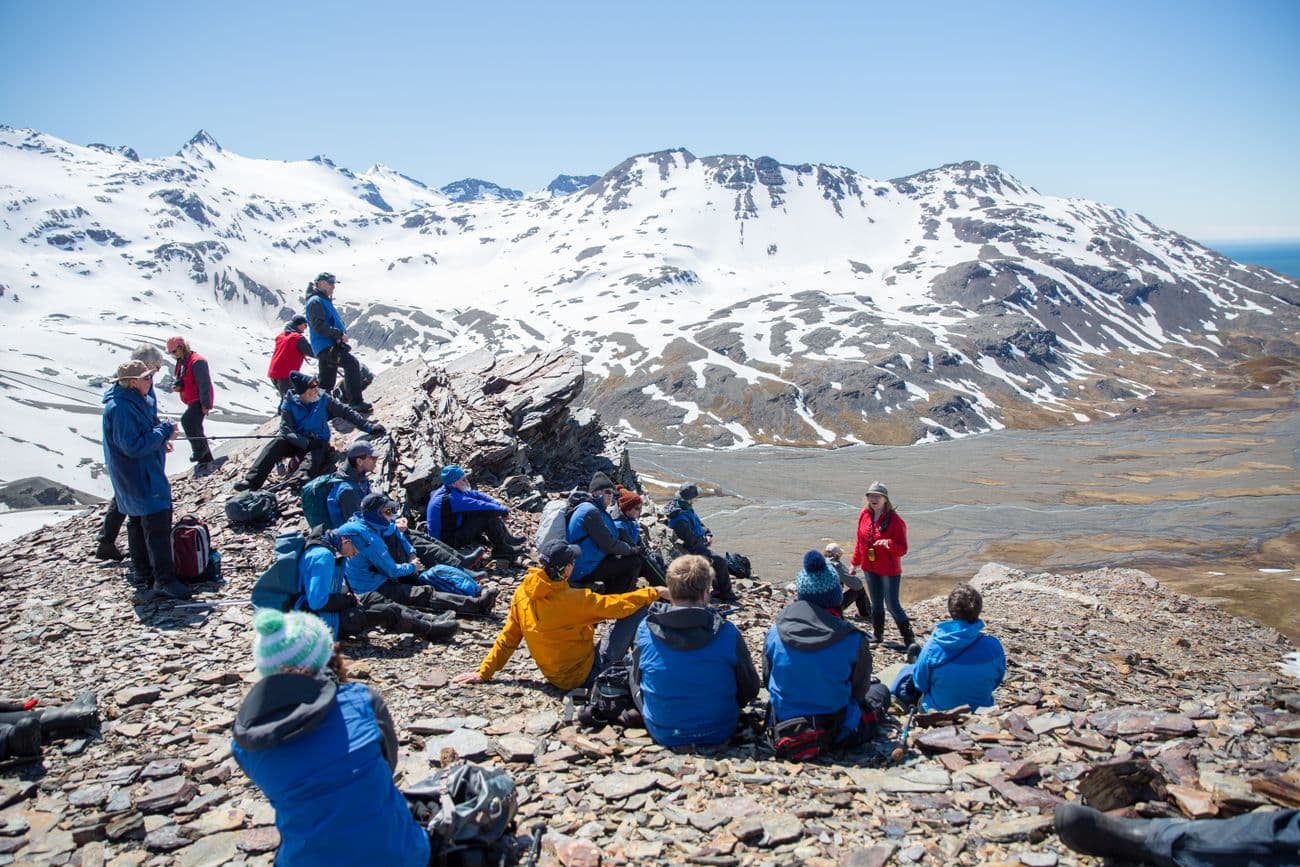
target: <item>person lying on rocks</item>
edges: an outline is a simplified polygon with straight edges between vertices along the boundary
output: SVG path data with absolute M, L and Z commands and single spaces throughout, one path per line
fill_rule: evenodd
M 570 515 L 566 528 L 566 540 L 581 549 L 570 580 L 570 585 L 615 594 L 628 592 L 636 586 L 636 578 L 643 570 L 642 547 L 619 538 L 618 527 L 609 511 L 614 501 L 615 485 L 605 473 L 599 471 L 593 474 L 587 493 L 576 491 L 569 496 Z
M 645 499 L 641 495 L 617 485 L 615 492 L 615 505 L 608 511 L 615 525 L 618 538 L 634 548 L 645 548 L 642 542 L 640 520 Z M 664 570 L 661 560 L 656 563 L 657 556 L 646 550 L 641 554 L 642 567 L 639 574 L 644 578 L 649 586 L 662 586 L 665 582 Z
M 471 488 L 465 470 L 457 465 L 448 465 L 441 470 L 440 477 L 443 484 L 432 492 L 426 511 L 426 522 L 428 534 L 457 549 L 480 544 L 486 540 L 491 546 L 491 557 L 513 563 L 520 557 L 522 553 L 516 546 L 524 540 L 511 535 L 503 518 L 510 510 L 508 506 L 487 494 Z
M 839 578 L 820 552 L 813 550 L 804 554 L 802 568 L 795 577 L 796 600 L 780 612 L 765 638 L 764 677 L 770 695 L 770 725 L 779 739 L 784 731 L 800 729 L 825 732 L 825 747 L 847 748 L 859 745 L 873 737 L 889 702 L 889 691 L 882 683 L 872 681 L 872 656 L 866 635 L 843 619 L 841 610 L 843 593 Z
M 630 682 L 632 697 L 652 738 L 663 746 L 716 745 L 728 741 L 738 725 L 739 711 L 757 697 L 761 682 L 743 638 L 737 627 L 708 605 L 713 576 L 712 564 L 700 555 L 684 555 L 669 564 L 666 576 L 669 601 L 653 603 L 638 627 L 632 652 Z
M 232 752 L 238 765 L 272 805 L 281 840 L 275 861 L 278 867 L 355 864 L 423 866 L 430 863 L 431 841 L 392 780 L 399 756 L 395 726 L 382 696 L 364 684 L 347 681 L 345 664 L 326 625 L 309 613 L 257 609 L 254 619 L 254 664 L 261 678 L 244 698 L 233 724 Z
M 442 542 L 410 529 L 406 517 L 398 515 L 402 504 L 383 495 L 372 494 L 362 500 L 360 511 L 381 535 L 392 558 L 399 563 L 409 562 L 419 564 L 424 570 L 443 565 L 467 571 L 475 579 L 481 578 L 483 573 L 473 571 L 483 560 L 487 550 L 480 546 L 469 550 L 463 554 Z M 376 501 L 366 504 L 370 497 L 380 497 L 383 502 L 376 505 Z
M 236 490 L 260 490 L 276 463 L 284 459 L 309 457 L 307 468 L 303 474 L 305 479 L 312 479 L 332 469 L 337 456 L 330 443 L 330 419 L 341 419 L 369 434 L 382 435 L 387 431 L 382 424 L 372 424 L 359 414 L 322 391 L 316 378 L 294 371 L 287 376 L 291 386 L 280 407 L 280 428 L 277 437 L 266 444 L 250 466 L 243 479 L 234 484 Z
M 712 552 L 713 535 L 703 523 L 693 508 L 693 501 L 699 497 L 699 488 L 693 484 L 684 484 L 680 488 L 666 515 L 667 526 L 672 530 L 686 552 L 706 557 L 712 563 L 715 577 L 712 597 L 714 601 L 732 603 L 739 601 L 732 589 L 730 573 L 724 558 Z
M 297 607 L 317 615 L 330 629 L 334 637 L 364 638 L 370 630 L 377 627 L 393 633 L 410 634 L 432 641 L 450 638 L 458 629 L 454 613 L 431 614 L 400 604 L 376 592 L 363 592 L 359 598 L 349 586 L 345 577 L 346 561 L 358 556 L 358 549 L 352 538 L 346 538 L 318 526 L 310 532 L 298 561 L 300 596 Z
M 959 584 L 950 592 L 947 602 L 950 620 L 941 622 L 919 653 L 914 664 L 902 668 L 891 689 L 905 704 L 919 694 L 923 711 L 942 711 L 965 705 L 972 708 L 991 707 L 995 704 L 993 693 L 1002 682 L 1005 674 L 1005 654 L 999 639 L 982 632 L 982 595 L 970 584 Z
M 357 556 L 346 559 L 345 576 L 351 589 L 363 598 L 372 594 L 409 607 L 432 611 L 452 611 L 462 615 L 485 616 L 490 614 L 499 593 L 496 589 L 486 591 L 476 598 L 440 591 L 429 585 L 417 583 L 420 570 L 418 564 L 411 562 L 396 563 L 380 534 L 359 509 L 351 519 L 337 528 L 336 532 L 340 538 L 350 541 L 357 550 Z M 388 499 L 382 495 L 370 494 L 362 502 L 375 510 Z
M 1224 819 L 1205 819 L 1189 820 L 1177 818 L 1131 819 L 1111 815 L 1074 802 L 1055 807 L 1054 826 L 1061 842 L 1077 853 L 1129 863 L 1153 864 L 1162 867 L 1294 867 L 1300 863 L 1300 809 L 1260 810 Z
M 522 640 L 526 642 L 531 656 L 548 683 L 567 691 L 587 684 L 609 663 L 623 658 L 638 621 L 628 618 L 654 601 L 668 598 L 666 588 L 642 588 L 622 594 L 604 595 L 570 587 L 568 580 L 581 550 L 558 539 L 544 544 L 539 556 L 540 565 L 530 568 L 513 594 L 507 621 L 477 671 L 462 672 L 453 679 L 460 684 L 487 682 L 504 667 Z M 598 655 L 594 641 L 595 625 L 606 620 L 619 620 L 609 631 Z
M 100 720 L 95 691 L 86 691 L 69 705 L 54 707 L 40 707 L 34 698 L 28 701 L 0 698 L 0 760 L 15 758 L 40 758 L 43 737 L 72 737 L 92 732 L 98 727 Z
M 839 544 L 832 542 L 824 547 L 824 556 L 839 578 L 843 589 L 842 611 L 847 612 L 850 605 L 855 605 L 860 619 L 870 624 L 872 618 L 869 597 L 861 578 L 852 572 L 842 563 L 843 549 Z

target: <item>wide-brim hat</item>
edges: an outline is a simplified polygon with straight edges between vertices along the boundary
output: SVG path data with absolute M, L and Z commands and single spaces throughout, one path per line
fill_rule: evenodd
M 114 377 L 118 383 L 123 383 L 133 379 L 151 377 L 155 374 L 155 369 L 143 360 L 133 359 L 119 365 Z

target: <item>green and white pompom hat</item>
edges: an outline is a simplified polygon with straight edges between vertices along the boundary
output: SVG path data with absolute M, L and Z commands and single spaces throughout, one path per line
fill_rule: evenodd
M 256 612 L 253 623 L 256 633 L 254 640 L 254 664 L 259 674 L 265 677 L 289 668 L 318 672 L 328 664 L 333 652 L 333 639 L 331 630 L 321 619 L 310 613 L 294 611 L 285 612 L 263 607 Z

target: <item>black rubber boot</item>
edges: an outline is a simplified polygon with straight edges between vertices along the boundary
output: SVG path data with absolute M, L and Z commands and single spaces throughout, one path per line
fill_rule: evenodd
M 174 578 L 166 581 L 161 581 L 155 578 L 152 584 L 152 596 L 156 599 L 185 600 L 192 598 L 192 590 L 186 585 Z
M 119 549 L 114 542 L 101 541 L 96 548 L 94 555 L 96 559 L 116 561 L 121 561 L 126 558 L 126 554 Z
M 1054 816 L 1055 829 L 1062 843 L 1081 854 L 1140 862 L 1151 860 L 1146 844 L 1146 821 L 1116 818 L 1094 809 L 1071 803 L 1057 806 Z
M 467 550 L 463 553 L 458 551 L 457 553 L 460 558 L 459 568 L 466 570 L 472 570 L 479 566 L 485 559 L 487 552 L 484 547 L 479 546 L 472 549 Z
M 37 714 L 31 713 L 14 722 L 0 723 L 0 759 L 40 757 L 41 753 L 41 726 Z
M 478 598 L 480 605 L 480 614 L 485 616 L 491 614 L 500 592 L 496 587 L 491 589 L 484 590 Z
M 848 613 L 851 605 L 857 605 L 860 617 L 862 612 L 861 601 L 864 595 L 864 591 L 850 588 L 844 591 L 841 605 L 841 609 L 844 614 Z
M 39 716 L 40 728 L 43 733 L 56 736 L 64 736 L 84 733 L 95 730 L 99 726 L 100 718 L 96 704 L 97 698 L 94 691 L 88 691 L 80 695 L 72 704 L 41 710 Z
M 413 611 L 413 621 L 417 621 L 412 633 L 429 641 L 440 641 L 449 639 L 458 631 L 458 624 L 452 612 L 445 612 L 434 614 Z
M 906 646 L 910 646 L 916 643 L 913 631 L 909 621 L 905 620 L 898 624 L 902 639 L 902 643 Z
M 872 612 L 869 598 L 864 588 L 863 590 L 857 591 L 857 595 L 854 601 L 858 612 L 859 618 L 865 622 L 871 622 Z

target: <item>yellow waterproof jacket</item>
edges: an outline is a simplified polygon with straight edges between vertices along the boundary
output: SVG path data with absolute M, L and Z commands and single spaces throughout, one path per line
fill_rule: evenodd
M 538 667 L 549 682 L 559 688 L 568 690 L 583 685 L 594 663 L 594 626 L 601 621 L 619 619 L 661 598 L 656 588 L 644 588 L 622 594 L 602 595 L 588 590 L 571 588 L 566 581 L 552 581 L 542 567 L 533 567 L 525 575 L 520 585 L 514 592 L 506 622 L 479 669 L 480 676 L 487 681 L 505 665 L 522 640 L 526 641 L 530 652 Z

